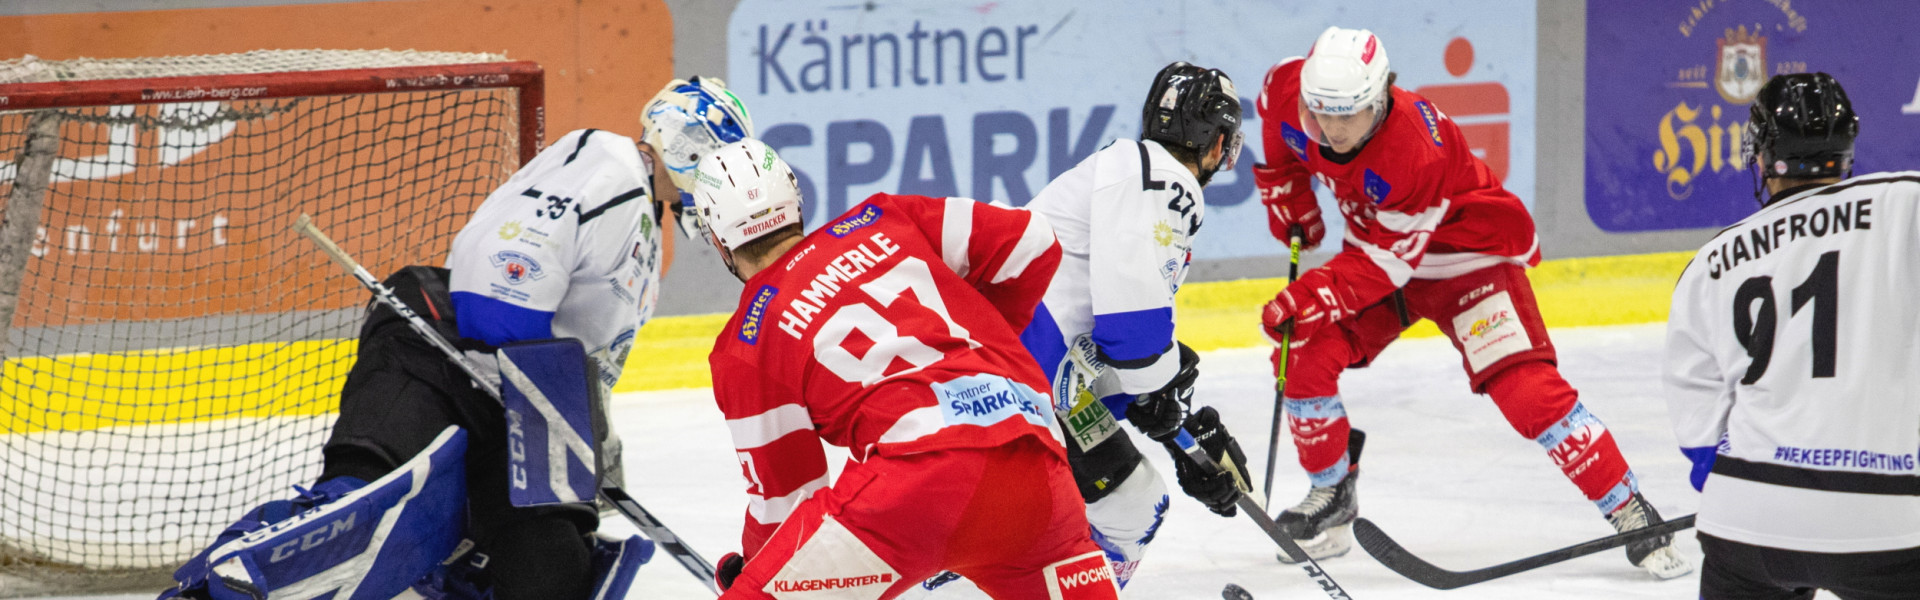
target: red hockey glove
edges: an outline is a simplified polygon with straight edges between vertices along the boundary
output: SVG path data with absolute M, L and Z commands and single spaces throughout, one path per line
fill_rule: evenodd
M 1353 315 L 1349 290 L 1340 289 L 1324 269 L 1313 269 L 1276 295 L 1275 299 L 1267 304 L 1262 313 L 1262 332 L 1271 344 L 1278 346 L 1285 331 L 1282 327 L 1291 324 L 1293 341 L 1305 340 L 1322 327 Z
M 730 589 L 735 580 L 741 573 L 744 567 L 745 560 L 740 553 L 728 553 L 719 560 L 715 567 L 715 575 L 716 583 L 723 592 Z
M 1276 239 L 1288 243 L 1291 229 L 1298 226 L 1302 234 L 1302 249 L 1316 248 L 1324 239 L 1325 227 L 1320 209 L 1308 179 L 1302 175 L 1291 175 L 1264 165 L 1255 165 L 1253 169 L 1261 200 L 1267 207 L 1270 230 Z

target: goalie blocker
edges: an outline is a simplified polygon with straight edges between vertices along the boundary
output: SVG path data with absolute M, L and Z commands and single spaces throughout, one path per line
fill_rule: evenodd
M 291 501 L 274 501 L 253 510 L 220 536 L 215 545 L 175 573 L 179 585 L 161 598 L 295 598 L 329 594 L 336 598 L 390 598 L 411 585 L 429 598 L 535 597 L 619 597 L 654 550 L 652 543 L 637 536 L 622 539 L 593 535 L 598 519 L 591 502 L 598 487 L 596 441 L 604 439 L 606 420 L 595 395 L 597 373 L 576 339 L 541 340 L 511 344 L 498 349 L 504 405 L 484 393 L 384 305 L 374 304 L 362 329 L 359 357 L 342 392 L 340 416 L 325 451 L 327 465 L 318 485 Z M 447 297 L 445 268 L 407 267 L 383 282 L 443 334 L 457 330 Z M 488 350 L 463 339 L 455 344 Z

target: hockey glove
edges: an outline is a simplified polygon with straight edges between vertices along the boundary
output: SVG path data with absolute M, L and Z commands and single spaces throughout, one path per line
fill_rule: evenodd
M 1326 231 L 1317 199 L 1311 188 L 1310 180 L 1302 174 L 1289 175 L 1284 170 L 1256 164 L 1252 170 L 1259 190 L 1262 203 L 1267 206 L 1270 230 L 1276 239 L 1286 243 L 1293 228 L 1298 226 L 1302 235 L 1302 249 L 1314 249 L 1323 241 Z
M 1180 362 L 1180 369 L 1171 380 L 1159 390 L 1138 396 L 1126 408 L 1126 418 L 1143 433 L 1155 441 L 1164 442 L 1173 438 L 1186 415 L 1193 393 L 1192 387 L 1197 379 L 1197 367 L 1199 360 L 1198 354 L 1185 344 L 1176 341 Z
M 728 553 L 719 560 L 715 567 L 715 575 L 716 583 L 723 592 L 729 590 L 736 579 L 741 573 L 744 567 L 745 560 L 740 553 Z
M 1279 346 L 1287 326 L 1291 327 L 1293 341 L 1298 342 L 1309 338 L 1322 327 L 1353 315 L 1350 299 L 1351 292 L 1340 288 L 1325 269 L 1313 269 L 1282 290 L 1265 307 L 1262 313 L 1262 332 L 1271 345 Z
M 1241 493 L 1251 493 L 1250 476 L 1246 467 L 1246 459 L 1238 443 L 1220 422 L 1218 412 L 1212 407 L 1203 407 L 1188 418 L 1184 427 L 1207 454 L 1222 470 L 1215 472 L 1208 472 L 1171 441 L 1164 443 L 1174 458 L 1177 479 L 1183 492 L 1205 504 L 1212 512 L 1226 518 L 1237 515 L 1236 504 Z

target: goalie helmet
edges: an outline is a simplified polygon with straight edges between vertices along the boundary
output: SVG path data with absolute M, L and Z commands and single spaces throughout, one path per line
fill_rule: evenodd
M 1754 166 L 1762 178 L 1818 178 L 1841 177 L 1850 172 L 1859 125 L 1857 116 L 1843 88 L 1832 76 L 1822 72 L 1786 74 L 1774 77 L 1763 87 L 1750 107 L 1750 117 L 1742 147 L 1743 163 Z
M 723 145 L 751 137 L 753 133 L 751 118 L 743 102 L 728 90 L 721 79 L 695 76 L 691 80 L 672 80 L 649 102 L 641 114 L 642 140 L 655 149 L 657 157 L 665 164 L 676 187 L 681 190 L 680 202 L 674 207 L 684 234 L 691 238 L 700 228 L 685 211 L 692 201 L 688 191 L 694 188 L 693 173 L 702 157 Z
M 715 241 L 727 249 L 732 250 L 784 227 L 802 222 L 802 199 L 794 172 L 770 147 L 756 139 L 747 138 L 721 147 L 705 156 L 700 162 L 694 176 L 692 212 Z
M 1385 116 L 1390 87 L 1390 66 L 1384 46 L 1371 31 L 1330 27 L 1317 38 L 1302 66 L 1300 78 L 1301 101 L 1303 109 L 1314 113 L 1336 116 L 1355 115 L 1369 108 L 1373 109 L 1374 120 L 1363 140 L 1369 137 Z M 1302 122 L 1316 140 L 1325 143 L 1324 135 L 1319 131 L 1315 120 L 1303 114 Z
M 1241 107 L 1234 84 L 1227 75 L 1216 69 L 1207 69 L 1184 62 L 1175 62 L 1163 68 L 1154 78 L 1142 115 L 1142 138 L 1203 155 L 1209 152 L 1216 140 L 1224 136 L 1221 161 L 1214 169 L 1203 169 L 1197 179 L 1203 187 L 1217 170 L 1231 170 L 1239 155 L 1243 138 L 1241 132 Z

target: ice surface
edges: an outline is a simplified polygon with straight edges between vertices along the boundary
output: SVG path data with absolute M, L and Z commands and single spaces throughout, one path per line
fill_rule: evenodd
M 1361 510 L 1410 550 L 1447 569 L 1485 567 L 1609 534 L 1613 530 L 1535 443 L 1514 433 L 1488 399 L 1469 393 L 1458 356 L 1442 338 L 1400 340 L 1372 366 L 1346 375 L 1342 391 L 1354 425 L 1369 432 L 1360 491 Z M 615 400 L 615 424 L 625 439 L 627 491 L 711 560 L 737 548 L 745 504 L 742 482 L 725 426 L 706 389 L 626 394 Z M 1555 330 L 1562 370 L 1591 409 L 1605 421 L 1640 478 L 1646 496 L 1668 517 L 1693 513 L 1698 498 L 1685 480 L 1689 465 L 1674 446 L 1659 391 L 1658 370 L 1665 324 Z M 1274 561 L 1274 546 L 1248 518 L 1220 519 L 1177 491 L 1168 519 L 1124 595 L 1129 598 L 1213 599 L 1226 583 L 1237 583 L 1262 600 L 1326 598 L 1297 568 Z M 1351 554 L 1322 563 L 1355 599 L 1676 599 L 1697 597 L 1697 574 L 1661 583 L 1628 564 L 1619 549 L 1452 592 L 1427 589 L 1387 570 L 1356 547 Z M 1246 451 L 1256 477 L 1262 475 L 1274 396 L 1264 348 L 1204 353 L 1196 401 L 1217 406 Z M 640 571 L 631 599 L 712 597 L 663 552 Z M 1308 487 L 1289 442 L 1282 440 L 1273 501 L 1282 507 L 1298 501 Z M 962 581 L 932 593 L 915 590 L 907 598 L 986 598 Z M 1698 566 L 1699 547 L 1689 529 L 1678 537 L 1680 551 Z M 1166 453 L 1144 446 L 1151 461 L 1172 479 Z M 631 531 L 626 523 L 609 523 L 608 530 Z M 113 598 L 152 598 L 144 593 Z

